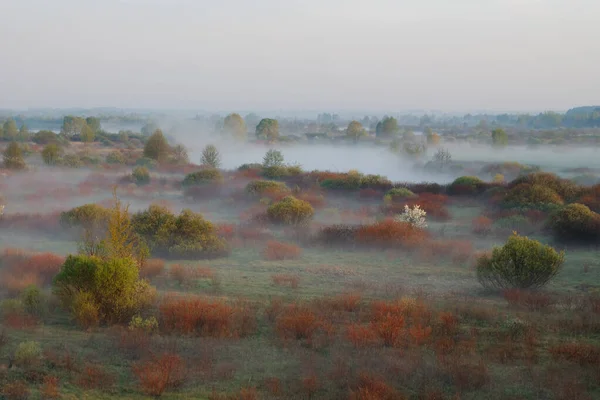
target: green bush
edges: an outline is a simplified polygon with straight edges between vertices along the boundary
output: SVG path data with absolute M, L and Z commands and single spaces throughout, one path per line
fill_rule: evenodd
M 564 202 L 560 195 L 551 188 L 537 184 L 531 184 L 523 183 L 511 188 L 506 195 L 503 202 L 505 207 L 514 208 L 533 208 L 543 210 L 551 209 L 554 207 L 562 205 Z
M 67 154 L 57 162 L 58 165 L 71 168 L 79 168 L 83 166 L 84 166 L 84 164 L 78 155 L 74 154 Z
M 93 293 L 82 291 L 78 291 L 74 293 L 70 306 L 70 311 L 73 319 L 81 328 L 88 329 L 97 326 L 100 321 L 100 312 L 98 304 L 97 306 Z
M 21 314 L 25 312 L 25 307 L 20 299 L 5 299 L 0 302 L 0 313 L 2 316 L 4 318 L 9 315 Z
M 300 225 L 308 222 L 314 216 L 314 209 L 307 201 L 299 200 L 292 196 L 288 196 L 280 201 L 270 206 L 267 210 L 267 214 L 272 222 L 290 225 Z
M 15 352 L 14 357 L 14 362 L 16 366 L 23 368 L 31 368 L 37 366 L 41 362 L 42 356 L 42 349 L 40 343 L 35 341 L 26 341 L 19 344 Z
M 542 287 L 550 281 L 560 270 L 564 262 L 564 252 L 557 253 L 552 247 L 544 245 L 537 241 L 513 234 L 504 246 L 494 248 L 491 254 L 482 255 L 477 261 L 476 265 L 477 277 L 480 283 L 487 289 L 510 289 L 515 288 L 522 289 Z
M 139 273 L 138 266 L 132 258 L 116 258 L 108 260 L 80 255 L 76 256 L 71 255 L 67 259 L 54 282 L 54 291 L 65 307 L 74 311 L 81 311 L 73 308 L 83 304 L 88 308 L 92 305 L 96 306 L 101 321 L 108 323 L 127 322 L 136 314 L 149 305 L 147 296 L 144 296 L 144 291 L 140 291 L 140 285 L 145 285 L 139 279 Z M 151 289 L 146 284 L 146 291 Z
M 182 183 L 183 186 L 191 186 L 209 184 L 215 183 L 219 183 L 223 181 L 223 177 L 220 171 L 216 169 L 202 169 L 202 170 L 186 175 Z
M 364 189 L 369 188 L 380 188 L 384 186 L 391 186 L 392 182 L 384 176 L 378 175 L 367 175 L 365 176 L 361 176 L 360 181 L 360 188 Z
M 568 180 L 559 178 L 557 175 L 551 173 L 541 172 L 537 172 L 521 176 L 512 181 L 508 186 L 511 189 L 522 184 L 537 185 L 550 189 L 559 195 L 563 199 L 568 202 L 569 202 L 577 198 L 581 193 L 582 189 L 573 182 Z
M 118 151 L 113 151 L 107 155 L 106 158 L 106 163 L 111 164 L 126 164 L 127 161 L 125 156 L 122 152 Z
M 142 317 L 138 315 L 133 317 L 128 326 L 129 330 L 139 330 L 143 331 L 147 333 L 153 333 L 158 331 L 158 320 L 154 317 L 150 317 L 146 319 L 142 318 Z
M 286 192 L 290 190 L 285 183 L 281 182 L 265 180 L 256 180 L 248 183 L 245 189 L 248 194 L 255 196 L 260 196 L 269 191 L 273 191 Z
M 152 254 L 156 256 L 176 258 L 182 257 L 201 258 L 207 258 L 221 256 L 228 253 L 228 248 L 226 242 L 218 236 L 216 227 L 200 215 L 189 210 L 182 211 L 179 216 L 175 216 L 167 208 L 155 205 L 151 205 L 148 210 L 134 214 L 132 218 L 132 222 L 135 232 L 143 238 L 149 246 Z
M 24 309 L 27 313 L 38 317 L 44 315 L 46 308 L 46 304 L 45 299 L 40 289 L 36 285 L 31 285 L 23 290 L 20 296 Z
M 134 182 L 138 185 L 144 185 L 150 183 L 150 174 L 147 168 L 139 166 L 135 168 L 134 169 L 131 175 L 131 176 Z
M 62 213 L 60 217 L 61 224 L 66 227 L 78 227 L 106 226 L 110 216 L 110 210 L 95 204 L 86 204 Z
M 384 197 L 384 201 L 388 202 L 396 200 L 400 200 L 408 198 L 416 197 L 416 196 L 413 192 L 406 188 L 394 188 L 392 189 L 391 189 L 386 193 Z
M 259 163 L 246 163 L 248 164 L 243 164 L 240 166 L 239 166 L 237 170 L 240 171 L 244 171 L 251 170 L 256 169 L 254 170 L 259 170 L 263 168 L 263 165 Z
M 583 204 L 573 203 L 551 214 L 549 221 L 549 226 L 557 238 L 561 240 L 572 241 L 596 241 L 600 236 L 600 215 L 591 210 Z
M 137 159 L 135 164 L 138 166 L 147 167 L 145 168 L 151 169 L 155 168 L 157 166 L 157 162 L 154 160 L 150 158 L 146 157 L 140 157 L 142 158 Z
M 448 194 L 455 195 L 469 195 L 476 194 L 480 189 L 484 183 L 481 179 L 475 176 L 464 176 L 457 178 L 452 182 L 448 188 Z

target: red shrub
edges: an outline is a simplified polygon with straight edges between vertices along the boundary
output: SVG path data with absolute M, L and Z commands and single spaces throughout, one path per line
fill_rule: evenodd
M 440 329 L 442 334 L 447 335 L 451 335 L 455 333 L 457 329 L 458 325 L 458 319 L 450 312 L 443 312 L 439 314 L 440 324 Z
M 372 322 L 371 325 L 373 330 L 383 341 L 385 346 L 394 347 L 398 346 L 401 344 L 404 333 L 405 318 L 401 315 L 396 315 L 389 313 L 384 316 Z
M 429 339 L 432 333 L 432 329 L 429 325 L 424 327 L 420 324 L 410 327 L 409 332 L 415 344 L 418 346 L 425 344 Z
M 59 388 L 58 390 L 59 381 L 57 377 L 53 376 L 45 376 L 43 385 L 40 390 L 43 399 L 56 399 L 60 398 Z
M 352 324 L 347 327 L 346 336 L 347 339 L 354 347 L 359 348 L 371 346 L 377 343 L 378 336 L 373 330 L 371 326 L 367 326 L 354 324 Z
M 291 305 L 282 311 L 276 322 L 276 329 L 280 337 L 284 339 L 292 339 L 299 340 L 304 339 L 311 341 L 316 331 L 321 325 L 317 317 L 310 309 L 293 305 Z
M 160 325 L 162 329 L 168 333 L 191 334 L 214 337 L 235 337 L 247 335 L 254 325 L 255 315 L 252 310 L 242 304 L 234 306 L 215 300 L 205 299 L 197 297 L 181 297 L 174 296 L 166 298 L 159 307 L 161 321 Z
M 270 394 L 274 396 L 278 396 L 282 395 L 281 383 L 280 379 L 275 377 L 270 377 L 272 378 L 267 378 L 263 381 L 263 385 Z
M 288 285 L 292 288 L 296 289 L 298 287 L 300 278 L 295 275 L 277 274 L 271 276 L 273 283 L 278 286 L 284 286 Z
M 351 391 L 349 398 L 351 400 L 402 400 L 406 398 L 401 395 L 393 388 L 388 385 L 383 379 L 364 373 L 362 373 L 359 378 L 355 389 Z
M 357 310 L 362 297 L 360 294 L 354 293 L 346 293 L 335 296 L 332 300 L 332 304 L 335 309 L 339 309 L 348 312 L 352 312 Z
M 400 222 L 389 219 L 369 225 L 364 225 L 359 228 L 356 233 L 356 237 L 358 242 L 365 245 L 371 245 L 385 247 L 413 247 L 421 243 L 428 238 L 428 233 L 424 230 L 417 228 L 406 222 Z
M 64 262 L 65 258 L 52 253 L 29 253 L 16 249 L 5 249 L 0 259 L 0 265 L 2 265 L 2 271 L 0 274 L 0 280 L 3 286 L 12 293 L 18 293 L 26 287 L 33 284 L 43 286 L 51 284 L 54 277 L 59 271 Z
M 4 384 L 2 388 L 2 393 L 7 400 L 25 400 L 29 398 L 30 392 L 27 383 L 23 381 L 15 381 Z
M 231 224 L 219 224 L 217 227 L 217 235 L 226 239 L 227 240 L 232 240 L 236 233 L 236 230 L 235 225 Z
M 479 216 L 472 221 L 472 230 L 474 234 L 485 236 L 492 232 L 492 228 L 493 222 L 490 218 L 483 216 Z
M 160 396 L 165 390 L 177 388 L 184 383 L 186 376 L 185 364 L 179 355 L 166 353 L 158 357 L 153 357 L 149 360 L 133 366 L 133 371 L 139 381 L 142 391 L 146 394 L 153 396 Z
M 303 392 L 307 395 L 308 399 L 311 399 L 314 394 L 321 388 L 321 385 L 316 375 L 313 373 L 303 378 L 302 381 Z
M 97 389 L 106 389 L 114 384 L 115 380 L 113 376 L 105 371 L 102 367 L 93 365 L 86 365 L 80 374 L 77 380 L 77 384 L 84 389 L 88 390 Z
M 277 260 L 296 259 L 300 257 L 302 252 L 301 248 L 295 245 L 291 244 L 274 241 L 268 241 L 266 247 L 263 252 L 263 255 L 266 260 L 272 261 Z
M 508 289 L 503 292 L 504 299 L 512 306 L 528 308 L 531 311 L 538 311 L 546 309 L 552 306 L 554 302 L 551 296 L 545 293 L 539 292 L 515 289 Z
M 582 366 L 600 365 L 600 346 L 597 346 L 585 343 L 565 343 L 550 347 L 548 351 L 552 355 L 554 359 L 560 359 L 580 364 Z
M 151 279 L 161 274 L 165 267 L 165 261 L 161 259 L 149 259 L 144 262 L 140 269 L 140 277 L 142 278 Z

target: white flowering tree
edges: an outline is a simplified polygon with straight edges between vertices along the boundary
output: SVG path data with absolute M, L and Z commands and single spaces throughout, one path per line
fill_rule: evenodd
M 396 219 L 398 221 L 405 222 L 409 223 L 415 227 L 420 228 L 427 228 L 426 218 L 425 220 L 426 215 L 425 211 L 421 209 L 419 205 L 415 205 L 412 209 L 406 204 L 404 208 L 404 213 L 397 216 Z

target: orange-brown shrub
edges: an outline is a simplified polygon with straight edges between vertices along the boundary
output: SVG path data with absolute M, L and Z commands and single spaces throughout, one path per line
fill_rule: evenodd
M 214 337 L 237 337 L 247 335 L 256 316 L 251 309 L 242 305 L 233 306 L 217 300 L 213 300 L 197 297 L 183 297 L 171 296 L 164 299 L 159 308 L 161 329 L 168 333 L 191 334 Z M 245 318 L 240 318 L 241 314 Z
M 346 293 L 335 296 L 331 299 L 331 303 L 335 310 L 342 310 L 348 312 L 352 312 L 357 310 L 359 306 L 362 296 L 357 293 Z
M 321 325 L 319 320 L 311 309 L 293 304 L 282 310 L 282 311 L 276 321 L 276 330 L 280 337 L 284 339 L 292 339 L 299 340 L 304 339 L 311 341 L 315 333 Z
M 280 396 L 282 393 L 281 382 L 279 378 L 275 377 L 268 377 L 270 378 L 265 378 L 263 382 L 263 386 L 265 387 L 269 394 L 273 395 L 274 396 Z
M 307 396 L 310 400 L 316 392 L 321 388 L 321 384 L 317 376 L 313 373 L 312 373 L 302 379 L 302 387 L 303 391 Z
M 27 383 L 23 381 L 15 381 L 4 384 L 2 388 L 2 393 L 7 400 L 25 400 L 29 398 L 30 392 Z
M 217 225 L 217 235 L 228 240 L 229 240 L 233 239 L 236 233 L 236 230 L 235 225 L 231 224 L 221 224 Z
M 441 312 L 439 315 L 440 326 L 440 330 L 443 335 L 451 335 L 455 333 L 457 329 L 458 325 L 458 319 L 450 312 Z
M 503 291 L 503 297 L 511 306 L 528 308 L 531 311 L 539 311 L 547 309 L 554 304 L 554 300 L 549 294 L 540 292 L 516 289 L 508 289 Z
M 101 366 L 88 364 L 83 369 L 79 375 L 77 379 L 77 385 L 84 389 L 88 390 L 97 389 L 106 389 L 110 387 L 114 384 L 115 380 L 114 376 L 105 371 Z
M 298 288 L 300 279 L 297 275 L 280 274 L 276 274 L 271 276 L 271 278 L 274 284 L 278 286 L 284 286 L 288 285 L 292 288 Z
M 416 345 L 419 346 L 427 343 L 430 337 L 433 329 L 429 326 L 422 326 L 421 324 L 417 324 L 410 327 L 409 330 L 410 335 Z
M 402 315 L 388 313 L 383 316 L 378 318 L 374 321 L 371 322 L 372 329 L 383 341 L 384 345 L 390 347 L 395 347 L 400 345 L 404 336 L 405 317 Z
M 582 366 L 600 365 L 600 346 L 584 343 L 564 343 L 550 347 L 548 350 L 554 359 L 560 359 L 576 363 Z
M 357 242 L 364 245 L 368 245 L 382 247 L 406 247 L 411 248 L 421 243 L 428 238 L 428 234 L 425 230 L 414 227 L 409 223 L 396 221 L 391 219 L 387 219 L 370 225 L 364 225 L 358 228 L 356 235 Z
M 32 285 L 43 286 L 50 285 L 54 277 L 59 271 L 65 260 L 64 257 L 51 253 L 28 253 L 21 250 L 8 248 L 4 250 L 0 258 L 0 264 L 2 268 L 0 275 L 0 280 L 4 288 L 11 293 L 18 293 L 28 286 Z
M 372 328 L 373 326 L 365 325 L 352 324 L 347 327 L 346 334 L 347 339 L 354 347 L 359 348 L 371 346 L 376 344 L 379 338 Z
M 485 216 L 479 216 L 472 221 L 472 232 L 477 235 L 485 236 L 491 233 L 492 229 L 493 221 L 489 218 Z
M 149 259 L 144 262 L 140 268 L 139 274 L 141 278 L 151 279 L 161 274 L 165 267 L 165 261 L 161 259 Z
M 153 396 L 160 396 L 165 391 L 169 389 L 174 389 L 181 386 L 184 382 L 186 378 L 186 371 L 184 362 L 180 356 L 176 354 L 165 353 L 158 357 L 152 356 L 151 359 L 133 366 L 133 372 L 139 381 L 142 390 L 145 394 Z
M 43 399 L 56 399 L 60 398 L 59 387 L 58 389 L 59 381 L 57 377 L 48 375 L 44 377 L 43 385 L 40 390 Z
M 180 286 L 183 285 L 194 279 L 213 279 L 215 275 L 214 271 L 210 267 L 196 266 L 187 266 L 179 264 L 175 264 L 170 267 L 170 274 L 171 278 L 178 282 Z
M 349 400 L 403 400 L 407 398 L 398 392 L 390 386 L 381 378 L 365 373 L 361 373 L 356 384 L 354 389 L 351 390 Z
M 271 240 L 267 242 L 266 247 L 263 252 L 263 255 L 266 260 L 272 261 L 277 260 L 296 259 L 300 257 L 302 252 L 301 248 L 295 245 Z

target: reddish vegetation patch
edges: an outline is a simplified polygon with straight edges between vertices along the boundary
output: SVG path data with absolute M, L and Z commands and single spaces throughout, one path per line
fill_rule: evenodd
M 88 364 L 83 369 L 80 373 L 77 379 L 77 385 L 87 390 L 99 389 L 103 389 L 105 390 L 110 387 L 115 383 L 115 377 L 110 374 L 104 370 L 101 366 Z
M 366 373 L 361 373 L 355 388 L 351 392 L 349 399 L 352 400 L 374 400 L 378 399 L 389 400 L 403 400 L 407 398 L 400 394 L 392 387 L 387 384 L 382 378 Z
M 367 225 L 359 227 L 356 233 L 356 238 L 359 243 L 366 245 L 385 247 L 404 247 L 411 248 L 421 243 L 429 237 L 427 231 L 414 227 L 410 223 L 394 221 L 391 218 L 371 225 Z
M 164 271 L 165 265 L 165 261 L 161 259 L 149 259 L 144 262 L 140 269 L 140 277 L 150 279 L 154 278 L 159 275 Z
M 194 297 L 169 296 L 163 300 L 159 307 L 160 317 L 160 326 L 166 333 L 181 334 L 194 334 L 202 336 L 219 337 L 239 337 L 249 335 L 254 329 L 256 316 L 254 311 L 242 304 L 238 305 L 230 305 L 221 301 L 206 298 Z
M 290 305 L 282 310 L 276 321 L 276 328 L 277 332 L 281 338 L 286 339 L 300 340 L 304 339 L 310 342 L 313 338 L 318 329 L 322 326 L 322 322 L 313 311 L 306 307 L 294 305 Z
M 289 286 L 294 289 L 298 287 L 299 285 L 300 278 L 295 275 L 277 274 L 271 276 L 273 283 L 278 286 Z
M 403 214 L 405 205 L 406 205 L 412 208 L 417 205 L 423 210 L 427 212 L 427 216 L 439 220 L 446 220 L 450 218 L 450 215 L 446 207 L 449 199 L 447 195 L 428 193 L 420 193 L 417 197 L 401 199 L 401 201 L 395 202 L 382 206 L 382 210 L 388 215 L 392 215 Z
M 547 293 L 523 290 L 515 289 L 504 290 L 503 294 L 504 298 L 511 306 L 528 308 L 531 311 L 539 311 L 544 310 L 552 306 L 554 302 L 553 298 Z
M 264 250 L 263 255 L 266 260 L 272 261 L 277 260 L 296 259 L 300 257 L 302 253 L 302 249 L 296 245 L 274 241 L 268 241 Z
M 479 216 L 472 221 L 472 232 L 478 235 L 485 236 L 492 232 L 492 228 L 493 222 L 490 218 L 483 216 Z
M 556 359 L 560 359 L 576 363 L 582 366 L 600 365 L 600 346 L 584 343 L 566 343 L 553 346 L 549 349 L 549 353 Z
M 52 253 L 29 253 L 16 249 L 6 249 L 2 254 L 0 261 L 2 268 L 0 275 L 0 281 L 3 288 L 14 294 L 18 293 L 30 285 L 45 286 L 51 284 L 53 278 L 59 271 L 66 258 Z
M 200 279 L 213 279 L 215 275 L 214 271 L 210 267 L 196 266 L 188 266 L 179 264 L 171 265 L 169 269 L 170 277 L 176 281 L 181 285 L 189 284 L 191 280 Z
M 58 232 L 62 229 L 60 223 L 60 213 L 54 212 L 55 213 L 43 214 L 36 213 L 32 214 L 15 213 L 17 214 L 4 214 L 0 220 L 0 228 L 9 229 L 17 231 L 38 231 L 56 234 Z
M 176 354 L 165 353 L 158 357 L 152 356 L 151 359 L 133 366 L 133 371 L 139 381 L 141 389 L 145 394 L 153 396 L 159 396 L 167 390 L 176 388 L 180 386 L 185 382 L 186 376 L 185 364 L 180 356 Z

